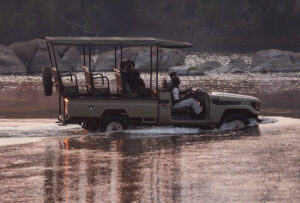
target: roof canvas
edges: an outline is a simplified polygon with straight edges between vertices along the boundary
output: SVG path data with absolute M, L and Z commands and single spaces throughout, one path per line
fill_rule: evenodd
M 47 42 L 48 42 L 54 45 L 88 45 L 109 46 L 157 46 L 165 48 L 188 48 L 193 46 L 191 43 L 160 39 L 156 38 L 148 37 L 46 37 Z

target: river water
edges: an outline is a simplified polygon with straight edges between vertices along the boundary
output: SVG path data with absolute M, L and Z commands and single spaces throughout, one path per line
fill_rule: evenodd
M 182 85 L 187 87 L 192 86 L 207 91 L 218 91 L 247 94 L 259 97 L 262 103 L 262 114 L 266 120 L 258 126 L 252 126 L 242 131 L 225 131 L 218 129 L 207 131 L 195 128 L 152 127 L 128 130 L 121 133 L 107 134 L 89 133 L 77 125 L 59 126 L 55 123 L 57 108 L 57 94 L 47 98 L 43 96 L 40 76 L 0 76 L 0 117 L 0 202 L 108 202 L 243 202 L 300 202 L 300 109 L 299 105 L 300 93 L 300 73 L 255 74 L 246 73 L 241 75 L 214 75 L 181 77 Z M 187 60 L 203 60 L 200 55 L 190 55 Z M 148 82 L 148 75 L 143 73 L 143 78 Z M 167 73 L 161 73 L 159 77 L 167 77 Z M 216 57 L 224 61 L 226 57 Z M 114 75 L 107 73 L 112 80 Z M 82 74 L 78 80 L 83 81 Z M 247 54 L 243 58 L 247 60 Z

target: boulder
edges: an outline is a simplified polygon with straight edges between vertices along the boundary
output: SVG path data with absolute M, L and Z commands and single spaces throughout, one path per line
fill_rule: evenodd
M 160 69 L 168 69 L 168 68 L 176 66 L 183 65 L 185 61 L 185 56 L 183 52 L 177 49 L 159 49 L 159 53 L 161 57 L 159 59 L 160 65 Z M 149 56 L 148 58 L 150 58 Z
M 228 64 L 228 65 L 217 68 L 210 71 L 210 73 L 218 73 L 225 74 L 229 73 L 234 74 L 244 73 L 245 69 L 239 68 L 234 66 L 230 64 Z
M 36 39 L 25 42 L 17 42 L 10 45 L 9 44 L 9 48 L 13 50 L 15 53 L 20 59 L 26 67 L 27 69 L 30 65 L 31 61 L 37 50 L 40 43 L 38 42 L 42 40 L 40 39 Z
M 253 72 L 260 72 L 264 73 L 271 72 L 291 72 L 300 71 L 299 69 L 300 63 L 300 54 L 296 54 L 292 52 L 288 51 L 274 50 L 263 50 L 265 51 L 260 51 L 256 53 L 253 57 L 253 59 L 252 63 L 255 67 L 250 71 Z
M 176 72 L 178 76 L 179 75 L 187 75 L 188 73 L 188 71 L 189 67 L 185 65 L 181 65 L 183 66 L 178 66 L 170 68 L 168 71 L 169 74 L 173 72 Z
M 27 68 L 28 73 L 39 73 L 42 71 L 42 67 L 49 66 L 50 66 L 51 62 L 50 63 L 49 53 L 46 44 L 44 40 L 37 42 L 38 46 L 37 49 L 32 57 L 32 58 L 28 67 Z M 56 59 L 59 61 L 60 58 L 59 57 L 57 53 L 56 55 Z
M 230 65 L 225 65 L 227 66 L 223 66 L 212 70 L 208 72 L 213 73 L 223 73 L 221 74 L 229 73 L 232 68 L 234 68 L 234 66 Z
M 136 66 L 135 66 L 137 70 L 150 70 L 150 52 L 146 50 L 143 51 L 138 53 L 136 58 L 135 61 Z M 156 58 L 157 57 L 152 57 L 153 70 L 154 68 L 155 70 Z
M 231 68 L 229 72 L 229 73 L 234 74 L 240 74 L 245 72 L 245 70 L 238 68 Z
M 209 61 L 202 64 L 198 65 L 196 65 L 197 69 L 203 71 L 203 72 L 210 71 L 214 69 L 222 66 L 222 64 L 216 61 Z
M 4 45 L 0 45 L 0 74 L 6 74 L 23 73 L 27 73 L 26 68 L 22 62 L 16 55 L 13 50 Z
M 28 73 L 40 73 L 42 68 L 42 67 L 50 65 L 50 61 L 48 52 L 45 40 L 39 39 L 36 39 L 25 42 L 18 42 L 14 43 L 9 46 L 16 54 L 22 61 L 25 65 Z M 60 58 L 58 53 L 56 53 L 58 59 Z
M 203 70 L 196 69 L 198 68 L 196 67 L 191 67 L 184 65 L 180 66 L 178 66 L 170 68 L 168 71 L 169 75 L 172 72 L 176 72 L 178 76 L 179 75 L 204 75 L 204 74 Z
M 248 70 L 250 69 L 250 65 L 247 64 L 243 59 L 239 58 L 234 58 L 236 59 L 231 59 L 229 63 L 227 64 L 230 65 L 237 69 L 244 70 Z
M 277 64 L 292 64 L 295 59 L 295 54 L 292 52 L 288 51 L 284 51 L 272 49 L 268 50 L 263 50 L 256 53 L 254 55 L 252 59 L 252 65 L 253 67 L 260 66 L 265 63 Z
M 135 62 L 135 69 L 143 71 L 150 69 L 150 47 L 132 47 L 123 49 L 123 59 L 127 59 L 131 60 Z M 185 56 L 180 50 L 174 49 L 165 49 L 159 48 L 159 64 L 160 70 L 168 69 L 168 68 L 184 64 Z M 96 62 L 95 71 L 109 71 L 113 69 L 115 65 L 115 60 L 114 51 L 109 51 L 111 52 L 106 52 L 99 55 Z M 153 48 L 152 64 L 153 62 L 153 69 L 155 69 L 156 59 L 155 51 Z M 120 52 L 118 49 L 117 54 L 117 66 L 120 62 Z
M 111 52 L 106 52 L 99 55 L 96 62 L 95 67 L 95 71 L 111 71 L 115 66 L 115 60 L 114 51 L 109 51 Z M 118 50 L 117 59 L 117 66 L 119 65 L 120 61 L 120 55 Z
M 18 42 L 14 43 L 9 46 L 21 60 L 24 63 L 28 73 L 40 73 L 43 67 L 51 65 L 49 54 L 45 40 L 41 39 L 35 39 L 25 42 Z M 56 57 L 60 70 L 76 71 L 81 70 L 81 65 L 80 67 L 81 61 L 80 54 L 76 47 L 64 46 L 55 46 L 55 53 Z
M 59 62 L 59 66 L 60 70 L 69 71 L 73 71 L 77 72 L 78 71 L 82 71 L 82 64 L 79 51 L 78 50 L 76 47 L 72 46 L 72 47 L 67 48 L 62 55 L 62 57 Z
M 296 53 L 295 56 L 295 64 L 300 64 L 300 53 Z
M 260 66 L 253 68 L 251 72 L 269 73 L 270 72 L 300 72 L 300 64 L 295 64 L 277 65 L 269 63 L 265 63 Z

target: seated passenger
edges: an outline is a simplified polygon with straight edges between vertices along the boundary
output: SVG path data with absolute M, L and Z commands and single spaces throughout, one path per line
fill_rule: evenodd
M 200 102 L 195 99 L 189 95 L 187 96 L 182 96 L 182 95 L 191 90 L 189 90 L 182 92 L 181 93 L 179 89 L 180 81 L 179 77 L 175 76 L 173 76 L 172 81 L 172 89 L 171 91 L 173 103 L 173 108 L 178 109 L 178 108 L 187 107 L 191 107 L 196 115 L 198 115 L 202 112 L 202 108 L 200 106 Z
M 172 78 L 178 74 L 175 72 L 171 72 L 169 76 L 170 76 L 171 81 L 169 82 L 165 79 L 167 78 L 163 78 L 162 84 L 161 85 L 164 91 L 171 91 L 172 85 Z
M 143 80 L 140 78 L 140 74 L 135 68 L 135 63 L 132 61 L 128 60 L 125 64 L 123 64 L 124 67 L 122 72 L 126 85 L 126 89 L 129 94 L 130 92 L 139 94 L 141 96 L 151 96 L 151 90 L 145 88 L 145 84 Z

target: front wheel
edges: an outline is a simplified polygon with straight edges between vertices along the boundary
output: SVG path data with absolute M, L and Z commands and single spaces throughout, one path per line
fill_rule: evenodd
M 101 132 L 111 132 L 122 131 L 126 129 L 129 125 L 128 120 L 126 117 L 119 115 L 113 115 L 109 116 L 105 116 L 102 120 L 100 126 L 101 126 L 100 129 Z
M 232 130 L 239 130 L 243 129 L 247 127 L 249 123 L 249 118 L 243 115 L 239 114 L 235 114 L 231 115 L 226 118 L 225 119 L 223 123 L 222 122 L 222 127 L 225 124 L 231 125 L 226 127 L 229 129 Z

